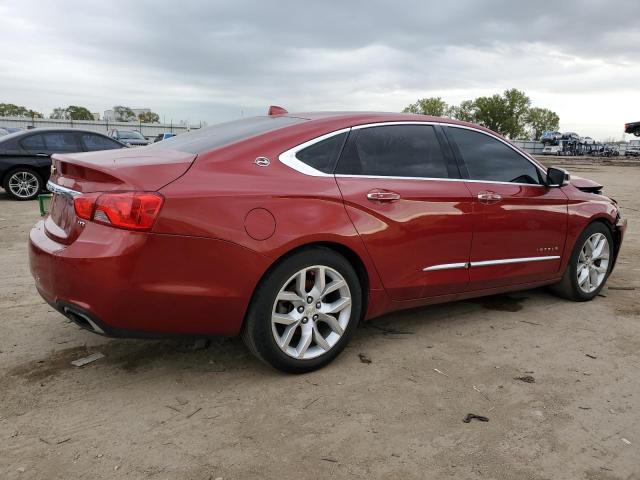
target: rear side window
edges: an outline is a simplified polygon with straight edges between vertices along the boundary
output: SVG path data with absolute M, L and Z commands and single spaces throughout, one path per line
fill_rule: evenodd
M 40 133 L 35 135 L 28 136 L 20 141 L 21 147 L 27 150 L 44 150 L 45 148 L 43 137 Z
M 332 173 L 334 167 L 344 143 L 347 133 L 345 132 L 321 141 L 302 150 L 296 153 L 296 158 L 306 164 L 324 173 Z
M 272 117 L 267 116 L 248 118 L 220 124 L 196 130 L 173 137 L 151 145 L 149 149 L 175 150 L 197 154 L 209 151 L 229 144 L 305 121 L 305 119 L 301 118 L 284 116 L 280 117 Z
M 123 147 L 120 144 L 113 140 L 104 136 L 92 134 L 88 134 L 84 133 L 86 134 L 81 134 L 81 139 L 87 151 L 97 151 L 101 150 L 118 149 Z
M 76 142 L 75 135 L 70 133 L 48 133 L 43 135 L 44 137 L 47 150 L 55 152 L 77 152 L 80 150 Z
M 433 127 L 428 125 L 393 125 L 375 127 L 353 130 L 347 141 L 336 172 L 340 174 L 379 176 L 441 178 L 449 178 L 448 167 Z
M 448 134 L 452 137 L 459 149 L 469 174 L 470 180 L 480 180 L 532 184 L 540 184 L 541 180 L 538 169 L 529 161 L 506 144 L 486 134 L 472 130 L 452 127 L 448 127 Z

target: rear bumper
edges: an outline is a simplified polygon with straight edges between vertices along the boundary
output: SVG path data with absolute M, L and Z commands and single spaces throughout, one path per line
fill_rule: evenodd
M 226 336 L 237 335 L 240 331 L 247 306 L 256 284 L 271 262 L 266 257 L 233 243 L 212 239 L 125 231 L 88 222 L 75 242 L 68 246 L 55 242 L 46 235 L 43 222 L 39 221 L 31 230 L 29 248 L 30 267 L 38 290 L 43 298 L 56 309 L 86 328 L 110 336 L 154 337 L 172 335 Z

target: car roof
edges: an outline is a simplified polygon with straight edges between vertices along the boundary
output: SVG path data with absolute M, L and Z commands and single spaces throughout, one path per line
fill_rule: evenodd
M 487 132 L 495 136 L 503 137 L 495 132 L 487 128 L 477 124 L 453 119 L 446 117 L 440 117 L 408 113 L 360 111 L 326 111 L 324 112 L 311 112 L 289 113 L 274 116 L 283 116 L 303 119 L 308 121 L 301 124 L 284 127 L 289 129 L 306 128 L 310 130 L 314 130 L 322 125 L 328 130 L 334 130 L 372 123 L 401 122 L 428 122 L 464 126 Z
M 11 138 L 17 138 L 18 136 L 37 133 L 90 133 L 95 134 L 104 135 L 104 133 L 90 130 L 73 128 L 65 128 L 47 127 L 42 128 L 37 128 L 15 132 L 11 135 L 15 135 Z

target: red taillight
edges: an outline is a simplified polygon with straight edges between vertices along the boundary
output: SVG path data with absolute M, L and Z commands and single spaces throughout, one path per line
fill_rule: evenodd
M 74 208 L 77 216 L 82 219 L 87 220 L 91 220 L 93 215 L 93 211 L 95 202 L 99 195 L 100 194 L 84 194 L 74 198 Z
M 146 231 L 150 230 L 162 206 L 164 200 L 162 196 L 156 193 L 144 192 L 119 192 L 117 193 L 110 193 L 82 195 L 74 199 L 74 206 L 78 217 L 118 228 L 141 231 Z

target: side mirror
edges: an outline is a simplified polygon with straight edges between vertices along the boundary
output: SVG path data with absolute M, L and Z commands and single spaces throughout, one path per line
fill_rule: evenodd
M 565 170 L 561 168 L 555 167 L 549 167 L 547 171 L 546 184 L 549 187 L 560 187 L 568 185 L 570 181 L 570 174 Z

